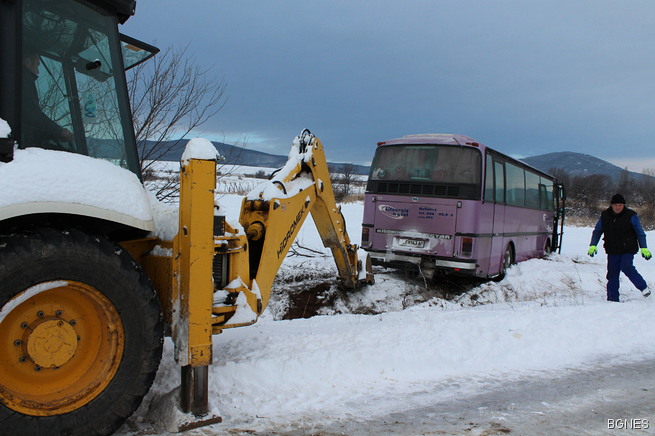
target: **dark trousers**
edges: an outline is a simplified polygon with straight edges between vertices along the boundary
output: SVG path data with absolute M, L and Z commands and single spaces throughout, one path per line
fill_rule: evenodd
M 634 285 L 640 291 L 646 288 L 647 284 L 643 278 L 636 269 L 633 264 L 634 254 L 628 253 L 626 254 L 608 254 L 607 257 L 608 260 L 607 265 L 607 300 L 618 302 L 619 300 L 619 278 L 620 272 L 623 272 Z

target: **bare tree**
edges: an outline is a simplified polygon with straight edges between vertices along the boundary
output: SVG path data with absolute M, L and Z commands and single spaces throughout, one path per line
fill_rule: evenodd
M 203 69 L 195 63 L 194 59 L 188 55 L 186 46 L 183 50 L 172 48 L 162 52 L 149 61 L 136 66 L 128 72 L 128 85 L 140 162 L 144 177 L 151 173 L 151 165 L 162 158 L 167 154 L 180 148 L 182 139 L 193 130 L 198 128 L 219 112 L 225 104 L 224 96 L 226 85 L 224 81 L 211 75 L 209 69 Z
M 355 165 L 348 163 L 344 163 L 341 167 L 340 172 L 335 171 L 331 172 L 331 181 L 334 186 L 334 192 L 337 201 L 341 202 L 352 193 L 354 184 L 356 177 Z
M 571 180 L 572 178 L 569 173 L 568 173 L 563 169 L 558 167 L 554 167 L 549 169 L 548 173 L 557 178 L 558 182 L 563 184 L 566 188 L 567 187 L 571 186 Z
M 626 166 L 621 172 L 618 182 L 616 186 L 616 191 L 620 193 L 625 193 L 629 192 L 633 189 L 634 185 L 633 180 L 630 176 L 630 172 Z
M 642 174 L 649 177 L 643 177 L 638 185 L 638 190 L 639 196 L 642 201 L 641 208 L 639 212 L 641 222 L 646 230 L 653 230 L 655 227 L 655 169 L 643 169 Z
M 628 196 L 628 202 L 639 214 L 641 222 L 646 230 L 655 229 L 655 169 L 643 169 L 643 177 L 636 178 L 631 176 L 627 169 L 623 170 L 617 180 L 612 179 L 606 174 L 594 174 L 586 176 L 572 176 L 562 169 L 556 168 L 549 171 L 552 175 L 556 175 L 559 181 L 564 182 L 568 194 L 567 207 L 569 215 L 574 216 L 597 219 L 597 217 L 603 209 L 607 208 L 607 202 L 615 192 L 621 192 Z

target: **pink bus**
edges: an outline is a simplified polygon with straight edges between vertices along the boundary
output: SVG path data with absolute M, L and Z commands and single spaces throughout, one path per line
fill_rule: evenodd
M 554 177 L 488 147 L 467 136 L 448 134 L 407 135 L 406 136 L 378 143 L 366 188 L 361 247 L 370 253 L 374 264 L 396 267 L 413 266 L 427 276 L 433 276 L 436 271 L 487 278 L 502 278 L 511 264 L 532 258 L 539 258 L 560 248 L 563 230 L 565 193 L 563 187 Z

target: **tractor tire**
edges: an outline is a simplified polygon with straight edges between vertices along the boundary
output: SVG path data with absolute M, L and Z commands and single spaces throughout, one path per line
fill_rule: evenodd
M 45 227 L 0 236 L 0 434 L 5 435 L 73 436 L 106 435 L 113 434 L 138 407 L 151 386 L 161 360 L 163 333 L 160 303 L 147 276 L 126 252 L 104 237 L 91 235 L 75 229 L 61 230 Z

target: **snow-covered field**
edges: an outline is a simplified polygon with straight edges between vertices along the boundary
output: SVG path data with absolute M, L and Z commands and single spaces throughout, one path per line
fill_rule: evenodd
M 655 323 L 653 297 L 644 299 L 625 277 L 621 277 L 621 304 L 605 302 L 605 253 L 590 259 L 586 254 L 592 228 L 566 227 L 562 252 L 541 260 L 532 260 L 513 266 L 503 281 L 481 283 L 448 300 L 432 295 L 429 284 L 377 268 L 375 284 L 340 297 L 323 315 L 307 319 L 276 320 L 285 303 L 285 288 L 296 280 L 319 280 L 335 276 L 333 261 L 323 246 L 311 220 L 306 221 L 298 240 L 302 246 L 327 253 L 323 256 L 292 256 L 286 258 L 274 290 L 275 297 L 264 316 L 253 326 L 229 330 L 214 338 L 214 363 L 210 369 L 210 401 L 213 412 L 223 417 L 223 423 L 187 432 L 196 435 L 296 432 L 311 434 L 314 427 L 349 419 L 374 419 L 420 406 L 419 402 L 442 401 L 482 392 L 499 383 L 528 378 L 551 378 L 565 369 L 624 364 L 655 358 Z M 161 367 L 150 394 L 135 415 L 119 430 L 118 435 L 167 434 L 171 426 L 185 419 L 168 408 L 179 384 L 179 369 L 172 359 L 172 343 L 167 339 Z M 359 243 L 363 204 L 353 203 L 342 206 L 352 241 Z M 655 289 L 655 263 L 636 258 L 635 263 L 651 287 Z M 225 194 L 220 201 L 224 213 L 237 214 L 240 197 Z M 655 245 L 655 232 L 648 232 L 649 243 Z M 426 298 L 411 298 L 422 293 Z

